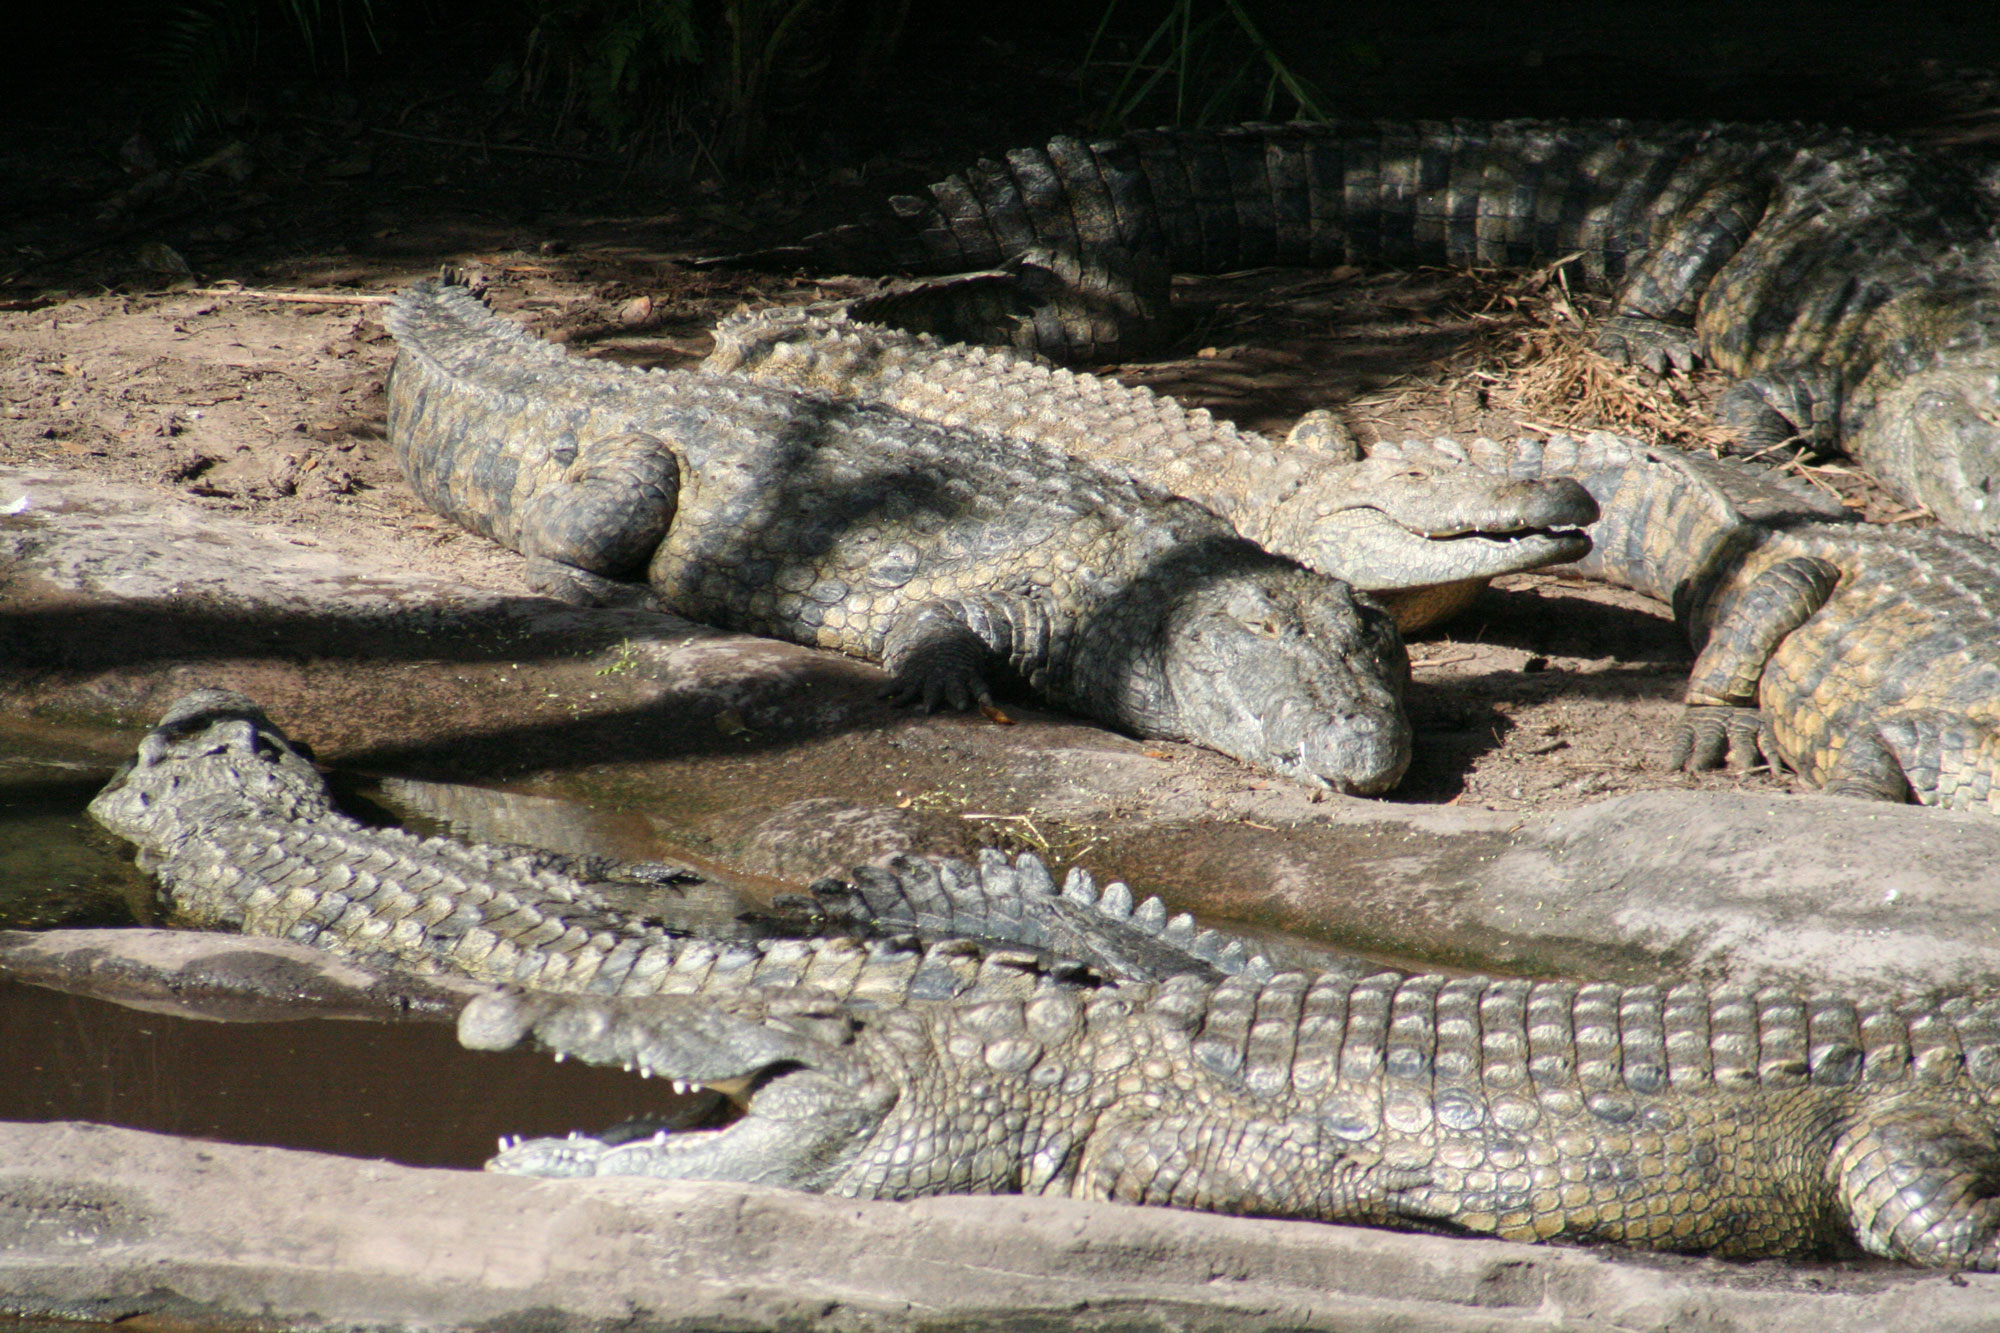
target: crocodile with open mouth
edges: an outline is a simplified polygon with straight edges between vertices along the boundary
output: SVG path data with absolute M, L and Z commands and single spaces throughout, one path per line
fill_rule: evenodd
M 207 690 L 178 703 L 90 807 L 100 822 L 138 845 L 177 909 L 192 920 L 310 942 L 375 964 L 452 971 L 506 984 L 466 1005 L 459 1038 L 477 1050 L 535 1041 L 564 1056 L 727 1091 L 745 1104 L 729 1127 L 631 1138 L 579 1136 L 507 1144 L 489 1169 L 550 1176 L 622 1175 L 751 1181 L 866 1199 L 972 1192 L 1023 1192 L 1537 1240 L 1590 1240 L 1726 1256 L 1817 1254 L 1853 1247 L 1925 1265 L 2000 1270 L 2000 995 L 1933 997 L 1893 1006 L 1790 991 L 1284 970 L 1077 874 L 1059 890 L 1037 861 L 989 855 L 975 865 L 911 859 L 861 873 L 845 895 L 821 886 L 835 926 L 942 929 L 941 935 L 879 933 L 716 943 L 617 916 L 589 885 L 503 855 L 361 826 L 334 810 L 316 770 L 251 701 Z M 1080 910 L 1071 919 L 1150 938 L 1158 947 L 1093 967 L 1041 951 L 1006 903 L 1059 896 Z M 1001 938 L 996 945 L 948 933 L 964 927 Z
M 849 319 L 844 313 L 766 307 L 722 320 L 705 369 L 846 400 L 878 403 L 923 420 L 965 426 L 1079 457 L 1206 506 L 1251 541 L 1370 594 L 1390 608 L 1405 634 L 1455 615 L 1493 577 L 1580 558 L 1590 547 L 1583 529 L 1596 518 L 1596 504 L 1581 486 L 1567 478 L 1521 480 L 1468 469 L 1363 457 L 1328 411 L 1308 413 L 1280 445 L 1141 388 L 1066 369 L 1008 348 L 970 346 Z

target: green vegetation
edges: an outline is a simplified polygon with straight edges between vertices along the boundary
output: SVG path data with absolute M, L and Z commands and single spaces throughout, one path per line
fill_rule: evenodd
M 149 35 L 141 54 L 159 92 L 161 138 L 176 151 L 185 150 L 217 117 L 233 86 L 245 79 L 272 45 L 293 45 L 317 68 L 330 48 L 338 52 L 340 67 L 348 67 L 358 43 L 379 50 L 374 0 L 181 0 L 158 11 L 157 30 Z
M 1317 90 L 1282 58 L 1241 0 L 1171 0 L 1166 12 L 1128 58 L 1102 62 L 1122 76 L 1099 113 L 1100 128 L 1115 129 L 1137 124 L 1205 125 L 1255 119 L 1326 119 Z M 1108 0 L 1085 57 L 1086 70 L 1095 63 L 1121 7 L 1118 0 Z
M 443 43 L 457 59 L 492 62 L 487 89 L 553 115 L 556 134 L 579 126 L 614 149 L 642 148 L 662 142 L 725 171 L 758 162 L 797 131 L 825 122 L 829 106 L 854 106 L 899 71 L 894 63 L 911 19 L 912 0 L 500 0 L 490 7 L 446 15 L 442 0 L 177 0 L 156 10 L 153 27 L 138 36 L 159 93 L 159 137 L 184 152 L 276 61 L 342 75 L 359 60 L 420 42 Z M 1244 0 L 1098 0 L 1102 10 L 1078 15 L 1076 36 L 1086 88 L 1106 88 L 1096 120 L 1110 129 L 1132 122 L 1198 124 L 1257 117 L 1322 115 L 1321 94 L 1279 54 Z

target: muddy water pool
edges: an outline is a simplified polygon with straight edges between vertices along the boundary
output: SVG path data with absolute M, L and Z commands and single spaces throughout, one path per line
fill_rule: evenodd
M 0 980 L 0 1120 L 80 1120 L 179 1135 L 385 1159 L 406 1165 L 475 1168 L 491 1155 L 501 1134 L 558 1134 L 644 1118 L 685 1126 L 717 1108 L 712 1096 L 675 1097 L 666 1086 L 607 1069 L 553 1061 L 530 1053 L 488 1054 L 462 1050 L 449 1023 L 307 1019 L 261 1022 L 217 1022 L 167 1015 Z
M 499 1135 L 597 1131 L 635 1117 L 675 1125 L 694 1124 L 720 1109 L 714 1096 L 677 1097 L 663 1084 L 525 1053 L 497 1055 L 464 1051 L 447 1023 L 291 1018 L 278 1011 L 270 1022 L 218 1022 L 138 1009 L 0 979 L 0 1119 L 42 1121 L 75 1119 L 195 1137 L 331 1152 L 421 1166 L 477 1167 L 492 1153 Z M 84 810 L 89 799 L 111 777 L 112 765 L 48 738 L 11 733 L 0 735 L 0 930 L 159 924 L 153 884 L 133 865 L 129 848 L 96 827 Z

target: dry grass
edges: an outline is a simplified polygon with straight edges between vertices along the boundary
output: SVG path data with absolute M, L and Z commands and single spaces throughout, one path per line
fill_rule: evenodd
M 1464 313 L 1481 331 L 1447 363 L 1428 375 L 1403 377 L 1350 402 L 1349 413 L 1375 425 L 1378 433 L 1397 433 L 1380 425 L 1382 419 L 1450 416 L 1449 404 L 1476 403 L 1509 419 L 1509 428 L 1551 433 L 1602 430 L 1720 456 L 1732 453 L 1729 433 L 1717 424 L 1712 408 L 1730 382 L 1727 375 L 1708 369 L 1662 375 L 1611 360 L 1594 349 L 1594 332 L 1610 305 L 1606 298 L 1572 291 L 1566 279 L 1564 261 L 1524 275 L 1485 274 L 1479 287 L 1465 292 L 1482 303 Z M 1924 520 L 1928 514 L 1897 499 L 1846 459 L 1822 460 L 1778 448 L 1742 461 L 1765 464 L 1798 478 L 1874 522 Z
M 1722 386 L 1722 378 L 1709 372 L 1661 377 L 1612 360 L 1594 349 L 1591 331 L 1603 313 L 1604 299 L 1572 293 L 1565 273 L 1566 260 L 1521 276 L 1498 290 L 1478 318 L 1492 323 L 1492 332 L 1468 348 L 1452 371 L 1482 388 L 1496 405 L 1514 414 L 1530 429 L 1567 432 L 1602 429 L 1720 454 L 1728 437 L 1715 425 L 1709 406 Z
M 1498 290 L 1478 317 L 1493 324 L 1492 332 L 1469 347 L 1449 373 L 1483 392 L 1528 429 L 1569 432 L 1599 428 L 1720 456 L 1730 453 L 1730 434 L 1717 423 L 1712 408 L 1730 378 L 1711 369 L 1663 376 L 1616 362 L 1595 350 L 1592 332 L 1609 302 L 1571 292 L 1559 264 L 1525 275 Z M 1743 458 L 1791 474 L 1875 522 L 1896 522 L 1929 517 L 1926 510 L 1907 506 L 1850 463 L 1817 461 L 1810 455 L 1783 448 Z

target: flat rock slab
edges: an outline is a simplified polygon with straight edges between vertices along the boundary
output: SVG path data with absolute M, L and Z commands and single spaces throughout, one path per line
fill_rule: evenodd
M 1380 807 L 1377 819 L 1348 817 L 1304 829 L 1154 827 L 1109 834 L 1098 860 L 1172 891 L 1200 886 L 1209 913 L 1321 934 L 1393 958 L 1405 941 L 1424 940 L 1429 959 L 1486 970 L 1639 982 L 1665 977 L 1747 986 L 1781 985 L 1854 994 L 1910 994 L 1932 989 L 1993 989 L 2000 974 L 2000 819 L 1828 797 L 1760 797 L 1665 791 L 1622 796 L 1495 827 L 1490 816 Z
M 114 928 L 0 932 L 0 978 L 101 998 L 132 1007 L 221 1021 L 345 1017 L 366 1018 L 407 1017 L 453 1023 L 467 1001 L 491 988 L 463 977 L 387 974 L 356 965 L 322 949 L 283 940 L 188 931 Z
M 186 1141 L 90 1124 L 0 1124 L 0 1312 L 116 1320 L 147 1312 L 179 1318 L 250 1318 L 297 1328 L 615 1330 L 941 1329 L 1300 1330 L 1554 1333 L 1574 1329 L 1875 1333 L 1883 1329 L 2000 1330 L 2000 1276 L 1956 1277 L 1880 1265 L 1728 1264 L 1584 1249 L 1514 1245 L 1061 1200 L 1001 1197 L 858 1203 L 750 1185 L 619 1180 L 556 1182 L 360 1163 L 309 1153 Z
M 0 705 L 81 738 L 114 764 L 173 699 L 197 685 L 226 684 L 258 698 L 288 730 L 338 766 L 430 782 L 438 817 L 481 835 L 633 857 L 672 856 L 762 875 L 764 892 L 900 847 L 964 852 L 968 837 L 1041 847 L 1208 916 L 1307 934 L 1400 961 L 1630 982 L 1666 978 L 1882 993 L 1994 985 L 2000 970 L 2000 818 L 1831 799 L 1649 791 L 1531 817 L 1314 792 L 1192 747 L 1137 741 L 1059 717 L 1010 707 L 1015 726 L 964 716 L 917 717 L 881 703 L 882 674 L 864 663 L 638 610 L 578 610 L 508 587 L 514 558 L 499 552 L 482 583 L 423 572 L 413 534 L 389 531 L 367 548 L 248 522 L 154 491 L 23 469 L 0 469 Z M 527 794 L 512 829 L 491 801 L 443 799 L 436 784 L 471 778 Z

